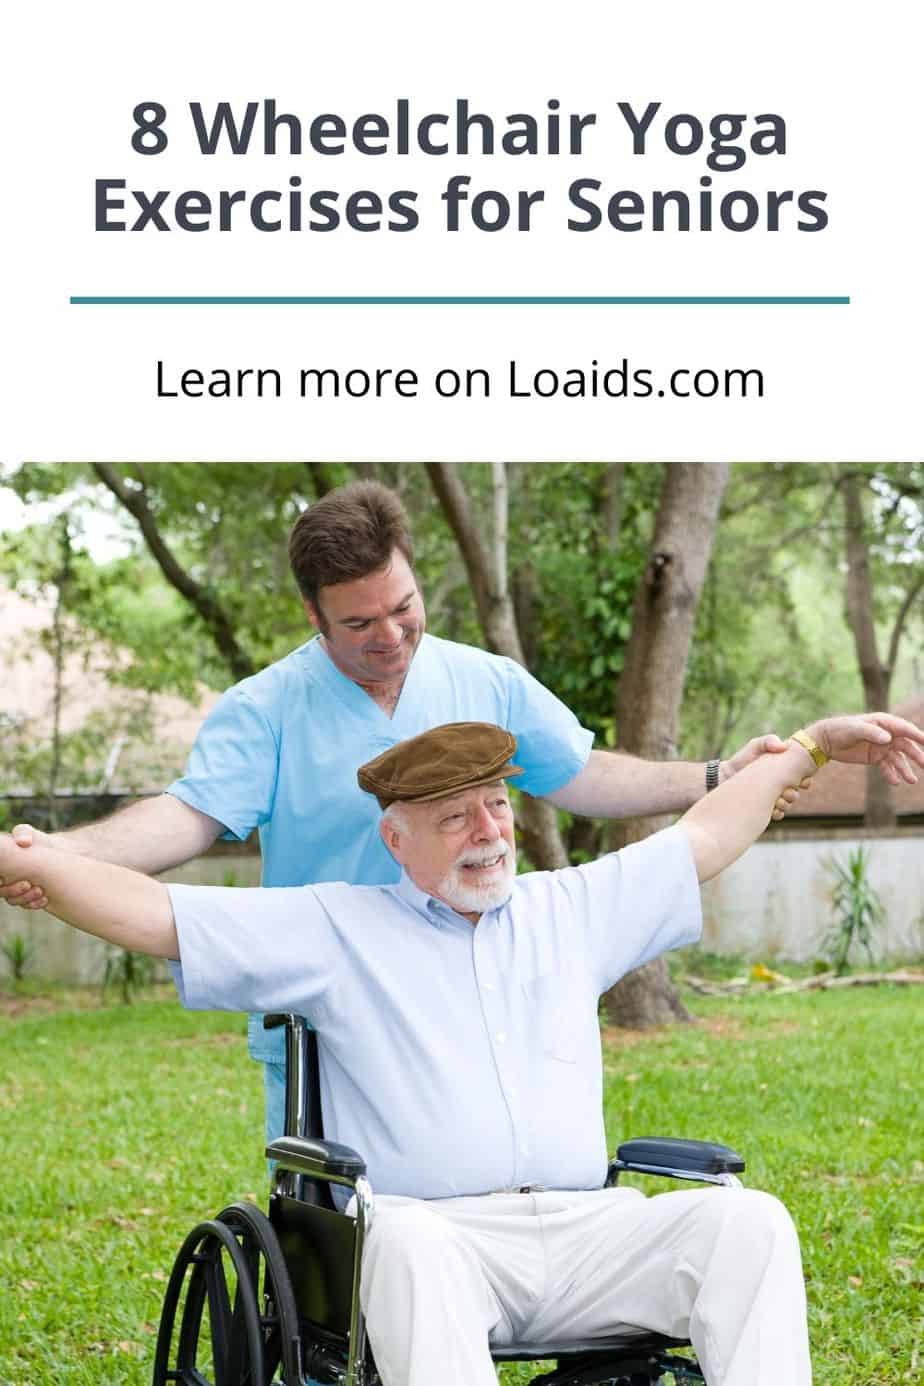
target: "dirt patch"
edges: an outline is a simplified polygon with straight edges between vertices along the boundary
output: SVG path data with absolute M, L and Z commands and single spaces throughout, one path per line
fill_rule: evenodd
M 738 1018 L 723 1016 L 695 1019 L 687 1025 L 678 1024 L 652 1028 L 642 1031 L 630 1030 L 608 1025 L 602 1029 L 603 1042 L 613 1047 L 629 1049 L 643 1043 L 664 1043 L 673 1037 L 686 1031 L 693 1033 L 706 1032 L 720 1037 L 737 1039 L 745 1037 L 745 1028 Z
M 223 1032 L 207 1035 L 193 1035 L 169 1038 L 161 1040 L 158 1047 L 162 1048 L 175 1047 L 224 1047 L 246 1041 L 246 1034 L 242 1027 L 241 1031 Z
M 787 1035 L 801 1032 L 804 1026 L 797 1022 L 784 1020 L 773 1020 L 765 1027 L 767 1032 L 773 1035 Z
M 65 1009 L 86 1009 L 99 1007 L 98 1000 L 94 1001 L 67 999 L 51 995 L 19 996 L 5 994 L 0 996 L 0 1015 L 12 1019 L 27 1017 L 50 1015 Z
M 716 1037 L 737 1040 L 746 1038 L 746 1030 L 739 1018 L 726 1016 L 712 1016 L 699 1021 L 700 1027 Z
M 0 1016 L 14 1020 L 24 1018 L 48 1016 L 67 1011 L 83 1011 L 119 1008 L 122 1004 L 118 999 L 118 992 L 113 988 L 103 999 L 99 986 L 90 985 L 83 987 L 56 987 L 46 992 L 0 992 Z M 153 985 L 134 997 L 132 1004 L 141 1005 L 146 1003 L 173 999 L 176 993 L 171 983 Z
M 796 1021 L 778 1019 L 769 1020 L 759 1027 L 748 1028 L 740 1018 L 726 1015 L 697 1018 L 687 1027 L 676 1025 L 657 1027 L 643 1031 L 628 1030 L 613 1026 L 604 1027 L 601 1032 L 604 1043 L 616 1049 L 630 1049 L 642 1043 L 664 1043 L 674 1036 L 683 1034 L 686 1028 L 695 1033 L 707 1033 L 721 1039 L 734 1040 L 755 1040 L 797 1033 L 804 1027 Z

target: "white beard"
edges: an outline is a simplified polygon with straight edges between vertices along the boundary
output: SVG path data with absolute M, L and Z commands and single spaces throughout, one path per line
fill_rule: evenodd
M 505 840 L 501 839 L 498 843 L 480 850 L 467 852 L 458 860 L 438 885 L 436 894 L 460 913 L 481 913 L 504 904 L 510 897 L 516 872 L 514 856 Z M 498 856 L 502 857 L 503 873 L 482 882 L 470 873 L 463 870 L 465 865 L 480 863 L 492 860 Z

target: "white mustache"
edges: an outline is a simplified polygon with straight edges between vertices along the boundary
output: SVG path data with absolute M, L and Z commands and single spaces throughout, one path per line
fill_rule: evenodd
M 467 852 L 454 863 L 457 868 L 469 865 L 481 865 L 498 858 L 506 858 L 509 853 L 509 847 L 505 839 L 501 839 L 492 846 Z

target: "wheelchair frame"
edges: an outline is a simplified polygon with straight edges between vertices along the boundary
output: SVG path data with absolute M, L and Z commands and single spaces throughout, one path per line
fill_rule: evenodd
M 301 1016 L 284 1014 L 265 1017 L 266 1028 L 286 1026 L 286 1134 L 265 1148 L 276 1169 L 267 1217 L 252 1204 L 235 1204 L 193 1229 L 180 1248 L 167 1287 L 156 1348 L 152 1386 L 305 1386 L 332 1381 L 339 1386 L 377 1386 L 380 1381 L 368 1346 L 359 1293 L 363 1246 L 375 1216 L 375 1201 L 363 1159 L 355 1151 L 323 1138 L 317 1037 Z M 556 1359 L 556 1369 L 533 1378 L 535 1386 L 655 1386 L 670 1372 L 676 1383 L 704 1381 L 696 1360 L 672 1355 L 690 1342 L 642 1331 L 586 1341 L 518 1344 L 492 1349 L 494 1362 Z M 723 1185 L 738 1185 L 745 1160 L 725 1145 L 664 1138 L 623 1142 L 608 1168 L 606 1186 L 614 1186 L 624 1171 Z M 207 1308 L 213 1382 L 199 1368 L 200 1343 Z M 352 1191 L 355 1217 L 338 1212 L 331 1195 L 331 1184 Z

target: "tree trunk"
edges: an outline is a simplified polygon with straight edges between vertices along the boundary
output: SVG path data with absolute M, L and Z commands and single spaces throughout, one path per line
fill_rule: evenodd
M 888 711 L 892 670 L 879 657 L 874 617 L 874 597 L 865 527 L 860 476 L 847 473 L 842 482 L 845 503 L 847 572 L 846 587 L 846 615 L 853 636 L 863 688 L 865 710 L 870 711 Z M 872 827 L 893 827 L 897 820 L 890 787 L 877 770 L 870 766 L 866 772 L 865 825 Z
M 235 680 L 240 680 L 256 672 L 256 666 L 248 652 L 240 645 L 231 615 L 208 587 L 198 582 L 188 570 L 184 569 L 167 543 L 148 504 L 144 485 L 136 480 L 132 485 L 109 463 L 92 463 L 92 468 L 101 480 L 136 521 L 149 551 L 169 584 L 190 604 L 205 625 L 219 652 L 226 661 Z
M 604 463 L 601 487 L 602 534 L 605 550 L 614 554 L 618 549 L 624 506 L 625 479 L 627 463 L 623 462 Z
M 665 760 L 675 756 L 679 717 L 688 654 L 723 493 L 730 472 L 727 464 L 684 463 L 667 466 L 650 555 L 636 592 L 631 633 L 618 689 L 616 712 L 617 738 L 621 749 L 648 759 Z M 605 1005 L 611 1023 L 640 1029 L 690 1018 L 671 982 L 662 958 L 628 975 L 606 994 Z M 670 818 L 629 819 L 612 827 L 611 840 L 616 846 L 638 841 L 667 825 Z
M 492 478 L 493 543 L 490 550 L 485 543 L 482 528 L 475 519 L 458 464 L 425 463 L 431 483 L 463 556 L 485 640 L 491 650 L 526 665 L 506 572 L 507 514 L 506 469 L 503 463 L 493 463 Z M 537 868 L 548 870 L 568 866 L 568 859 L 553 807 L 524 793 L 520 801 L 518 820 L 526 853 Z
M 52 733 L 52 750 L 47 781 L 47 818 L 50 832 L 58 831 L 59 822 L 56 798 L 62 758 L 62 740 L 61 727 L 64 696 L 65 644 L 64 626 L 72 575 L 72 547 L 70 531 L 66 517 L 62 517 L 59 526 L 61 558 L 60 566 L 54 577 L 56 592 L 52 626 L 51 647 L 54 676 Z
M 329 464 L 321 462 L 306 462 L 304 465 L 309 476 L 315 495 L 316 499 L 321 499 L 337 485 L 336 479 Z

